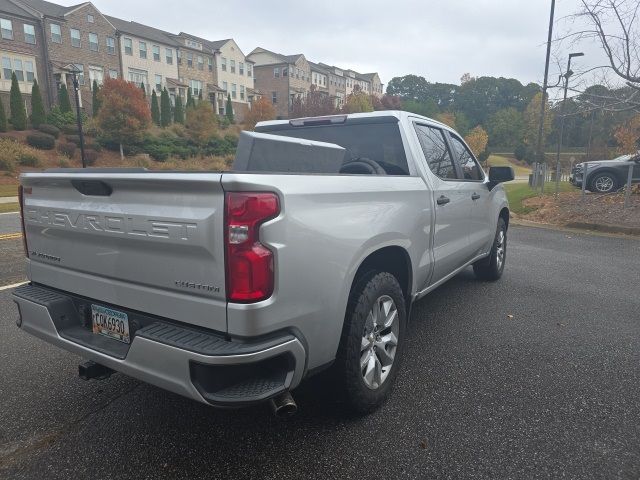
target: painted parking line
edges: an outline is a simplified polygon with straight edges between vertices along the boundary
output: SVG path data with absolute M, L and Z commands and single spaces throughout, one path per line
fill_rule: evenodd
M 0 216 L 5 215 L 17 215 L 21 212 L 17 211 L 13 211 L 15 212 L 6 212 L 0 213 Z
M 14 233 L 4 234 L 0 234 L 0 240 L 7 240 L 18 239 L 22 237 L 22 234 L 18 232 Z
M 28 281 L 25 281 L 5 286 L 0 286 L 0 291 L 2 291 L 12 289 L 28 283 Z

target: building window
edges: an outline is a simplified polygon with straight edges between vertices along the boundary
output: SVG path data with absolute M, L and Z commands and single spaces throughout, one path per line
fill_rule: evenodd
M 23 26 L 24 30 L 24 39 L 26 43 L 32 44 L 36 44 L 35 27 L 32 25 L 28 24 L 24 24 Z
M 223 82 L 223 90 L 226 92 L 224 93 L 228 93 L 228 84 L 225 80 L 225 82 Z
M 288 69 L 287 67 L 283 67 L 282 70 L 282 75 L 283 77 L 287 77 L 288 73 Z
M 246 86 L 242 85 L 240 87 L 240 98 L 241 100 L 245 100 L 245 87 Z
M 197 64 L 198 70 L 204 71 L 204 58 L 200 55 L 198 55 L 197 58 Z
M 81 85 L 85 85 L 84 70 L 83 64 L 75 64 L 74 66 L 77 73 L 78 83 Z
M 124 42 L 125 54 L 131 56 L 132 54 L 132 39 L 130 38 L 124 38 Z
M 146 59 L 147 57 L 147 49 L 146 42 L 139 41 L 139 55 L 141 59 Z
M 22 60 L 14 58 L 13 63 L 13 70 L 17 78 L 17 80 L 21 82 L 24 81 L 24 76 Z
M 57 24 L 50 24 L 51 39 L 53 43 L 58 43 L 58 44 L 62 43 L 61 27 Z
M 173 50 L 169 48 L 166 48 L 165 50 L 166 62 L 167 64 L 172 65 L 173 63 Z
M 240 75 L 244 75 L 244 64 L 243 62 L 239 62 L 238 67 L 239 65 L 239 73 Z
M 249 64 L 247 64 L 247 75 L 248 77 L 252 77 L 252 66 Z
M 0 21 L 0 28 L 2 40 L 3 39 L 13 40 L 13 32 L 12 21 L 8 19 L 1 18 Z
M 278 92 L 274 91 L 272 93 L 272 104 L 277 104 L 277 93 Z
M 107 53 L 112 55 L 115 54 L 115 39 L 112 37 L 106 37 L 106 41 Z
M 236 99 L 237 97 L 237 85 L 234 83 L 232 83 L 231 86 L 231 95 L 232 99 Z
M 98 50 L 98 35 L 94 33 L 89 33 L 89 46 L 91 51 L 93 51 L 97 52 Z
M 25 61 L 24 63 L 25 67 L 25 71 L 26 77 L 27 82 L 33 82 L 35 77 L 34 70 L 34 66 L 33 61 Z
M 11 59 L 8 57 L 3 57 L 2 59 L 3 75 L 5 79 L 6 80 L 10 80 L 12 76 L 12 70 Z
M 207 57 L 208 68 L 209 72 L 212 72 L 213 70 L 213 62 L 211 57 Z
M 75 47 L 79 47 L 81 46 L 81 42 L 80 31 L 76 29 L 70 29 L 71 46 Z
M 154 45 L 153 44 L 152 49 L 153 60 L 157 62 L 160 62 L 160 48 L 158 45 Z
M 230 60 L 230 73 L 235 73 L 236 71 L 236 69 L 235 60 Z
M 199 96 L 202 92 L 202 81 L 198 80 L 191 80 L 190 82 L 190 86 L 192 90 L 193 95 L 195 96 Z
M 88 23 L 94 23 L 94 16 L 90 14 L 89 15 L 88 13 L 87 18 Z
M 118 77 L 118 71 L 113 69 L 110 69 L 109 72 L 109 78 L 113 79 L 117 79 Z
M 187 66 L 191 68 L 193 68 L 193 54 L 190 52 L 188 52 L 187 55 Z
M 280 76 L 280 68 L 276 67 L 275 69 L 274 67 L 274 78 L 279 78 Z
M 176 52 L 177 60 L 177 64 L 180 65 L 182 64 L 182 55 L 181 50 L 177 50 Z
M 137 85 L 143 84 L 148 85 L 148 73 L 147 71 L 129 68 L 129 80 Z
M 161 92 L 162 90 L 162 75 L 155 74 L 155 86 L 156 92 Z
M 227 71 L 227 59 L 225 57 L 221 57 L 221 70 L 223 71 Z
M 90 64 L 89 69 L 90 87 L 92 90 L 94 81 L 98 84 L 98 86 L 102 85 L 104 80 L 104 71 L 102 67 L 96 66 L 91 66 Z

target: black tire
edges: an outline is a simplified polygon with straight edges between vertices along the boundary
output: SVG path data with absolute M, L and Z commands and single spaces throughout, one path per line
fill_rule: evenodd
M 588 185 L 590 192 L 597 193 L 609 193 L 617 191 L 620 187 L 620 183 L 617 178 L 613 173 L 609 172 L 604 172 L 593 175 L 589 180 Z M 606 189 L 599 188 L 597 185 L 602 183 L 603 180 L 606 180 L 605 184 L 610 185 L 610 188 Z
M 349 300 L 340 343 L 333 369 L 332 375 L 345 401 L 352 411 L 357 414 L 367 414 L 378 408 L 386 399 L 391 391 L 400 366 L 404 344 L 404 337 L 406 325 L 406 312 L 404 295 L 396 278 L 388 272 L 370 272 L 360 279 L 353 288 Z M 386 377 L 377 388 L 373 389 L 366 384 L 363 375 L 363 370 L 360 365 L 361 358 L 363 354 L 362 341 L 367 325 L 367 319 L 375 303 L 384 296 L 390 297 L 395 304 L 397 310 L 398 332 L 394 358 Z
M 492 281 L 498 280 L 502 276 L 506 262 L 507 252 L 507 227 L 504 219 L 500 217 L 497 224 L 496 233 L 490 253 L 488 257 L 473 264 L 473 269 L 475 274 L 478 279 Z M 501 233 L 502 232 L 503 253 L 501 262 L 499 262 L 499 253 Z

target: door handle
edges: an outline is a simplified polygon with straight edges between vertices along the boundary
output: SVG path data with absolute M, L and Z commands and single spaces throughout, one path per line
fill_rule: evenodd
M 444 205 L 450 202 L 450 200 L 449 198 L 444 196 L 445 195 L 441 195 L 437 200 L 437 204 L 440 205 Z
M 471 197 L 471 199 L 475 201 L 476 200 L 480 198 L 481 196 L 475 192 L 474 192 Z

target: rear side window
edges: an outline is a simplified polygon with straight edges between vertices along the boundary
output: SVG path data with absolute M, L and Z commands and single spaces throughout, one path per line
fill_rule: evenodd
M 450 135 L 453 150 L 454 158 L 458 164 L 465 180 L 483 180 L 484 176 L 480 167 L 469 150 L 461 140 L 454 135 Z
M 443 179 L 457 179 L 456 171 L 450 154 L 446 144 L 443 132 L 440 129 L 423 125 L 416 125 L 415 128 L 423 152 L 430 169 L 434 174 Z

